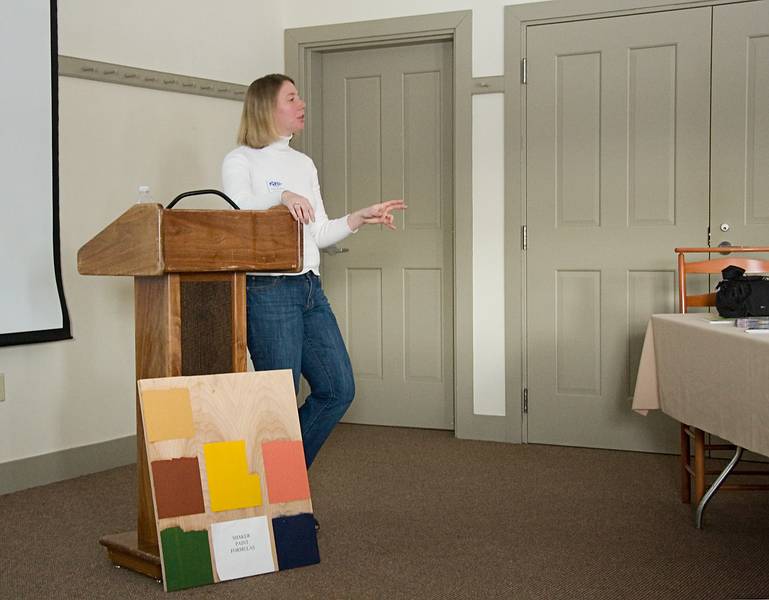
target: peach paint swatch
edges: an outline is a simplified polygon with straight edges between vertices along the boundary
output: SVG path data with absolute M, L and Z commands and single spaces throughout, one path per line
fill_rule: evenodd
M 152 442 L 174 439 L 187 439 L 195 437 L 189 391 L 187 388 L 170 388 L 168 389 L 146 390 L 142 392 L 143 410 L 146 440 Z
M 262 450 L 268 495 L 270 503 L 276 503 L 307 499 L 310 497 L 310 493 L 302 441 L 280 440 L 279 441 L 262 442 Z
M 249 474 L 246 453 L 246 446 L 244 440 L 224 442 L 208 443 L 203 445 L 211 510 L 216 512 L 258 506 L 262 504 L 259 474 Z

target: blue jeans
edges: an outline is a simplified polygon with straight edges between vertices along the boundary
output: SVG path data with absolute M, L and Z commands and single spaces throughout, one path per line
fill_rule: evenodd
M 300 373 L 309 383 L 310 393 L 298 411 L 307 467 L 311 465 L 318 451 L 353 400 L 355 389 L 351 363 L 331 307 L 321 287 L 320 277 L 311 272 L 300 275 L 247 277 L 247 342 L 255 370 L 292 369 L 295 390 L 298 394 Z

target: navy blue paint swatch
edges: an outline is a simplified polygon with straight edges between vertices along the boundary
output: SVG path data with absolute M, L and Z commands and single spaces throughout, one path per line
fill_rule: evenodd
M 298 514 L 299 515 L 273 518 L 272 524 L 279 570 L 287 569 L 314 564 L 320 561 L 313 515 L 308 513 Z

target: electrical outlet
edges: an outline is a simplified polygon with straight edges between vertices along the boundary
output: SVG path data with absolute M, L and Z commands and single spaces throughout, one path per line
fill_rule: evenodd
M 5 375 L 4 373 L 0 373 L 0 402 L 6 401 L 5 400 Z

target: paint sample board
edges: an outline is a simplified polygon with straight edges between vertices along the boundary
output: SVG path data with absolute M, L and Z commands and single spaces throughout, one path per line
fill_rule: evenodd
M 139 395 L 159 541 L 164 588 L 171 591 L 318 563 L 319 555 L 291 370 L 283 370 L 139 380 Z

